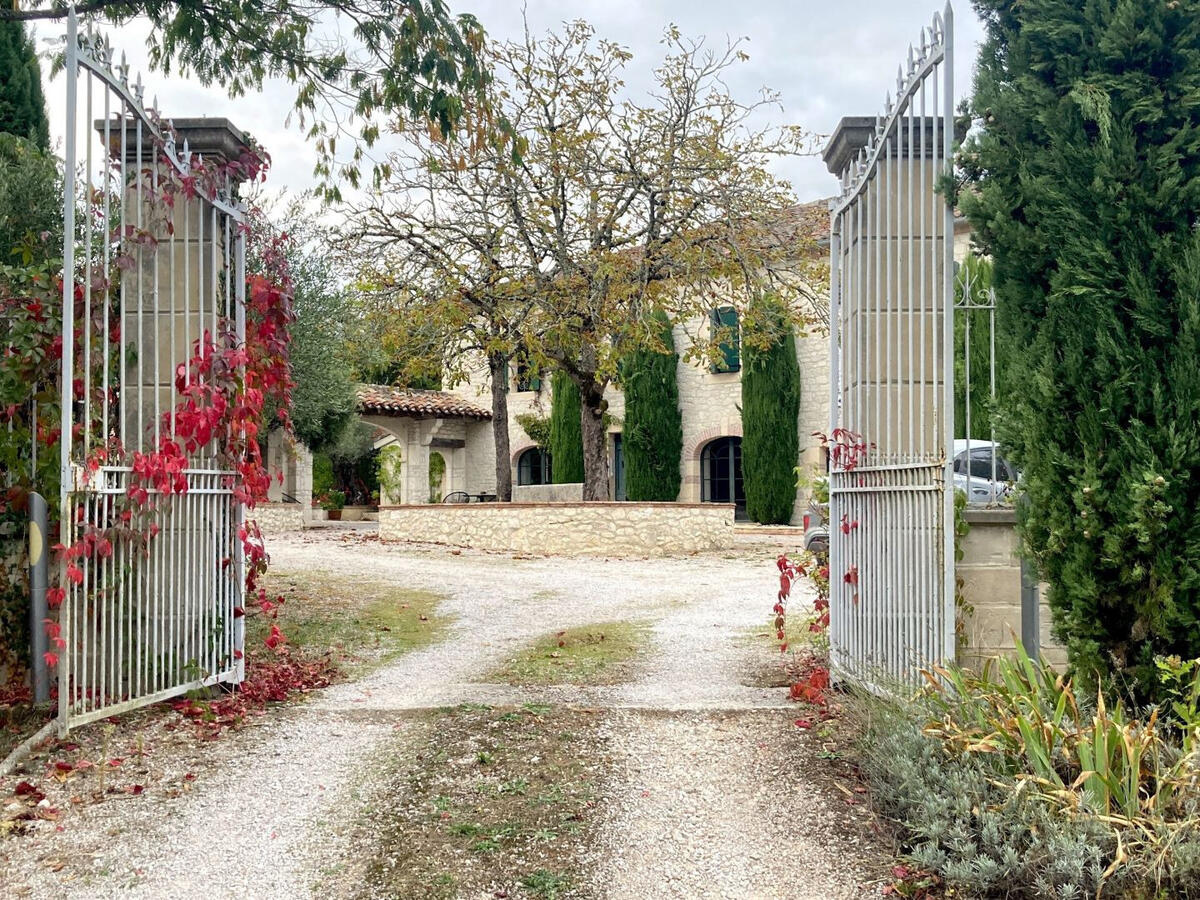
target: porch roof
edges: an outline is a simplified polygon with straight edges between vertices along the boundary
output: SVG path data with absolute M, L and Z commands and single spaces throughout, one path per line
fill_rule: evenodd
M 462 418 L 484 420 L 493 418 L 491 412 L 468 402 L 457 395 L 441 391 L 406 389 L 374 384 L 360 384 L 357 389 L 358 412 L 366 414 L 390 415 L 414 418 Z

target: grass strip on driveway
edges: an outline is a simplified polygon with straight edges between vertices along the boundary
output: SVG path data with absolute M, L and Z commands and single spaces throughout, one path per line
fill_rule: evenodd
M 441 597 L 428 591 L 407 590 L 388 583 L 356 578 L 351 580 L 327 574 L 270 571 L 267 580 L 268 593 L 285 598 L 276 618 L 252 614 L 247 616 L 246 645 L 253 653 L 263 645 L 273 624 L 278 626 L 293 651 L 310 658 L 328 654 L 333 664 L 348 677 L 358 677 L 408 651 L 423 647 L 442 639 L 455 617 L 437 613 Z
M 422 728 L 414 742 L 406 741 L 364 775 L 364 802 L 344 865 L 327 873 L 327 881 L 315 891 L 326 896 L 441 898 L 463 897 L 562 898 L 578 897 L 585 880 L 580 868 L 591 839 L 597 796 L 607 763 L 606 741 L 598 734 L 603 712 L 534 704 L 494 708 L 476 703 L 421 714 Z
M 554 684 L 605 685 L 619 684 L 629 680 L 638 658 L 644 653 L 650 637 L 648 626 L 642 623 L 618 621 L 591 624 L 550 632 L 509 658 L 480 680 L 518 685 L 550 685 Z

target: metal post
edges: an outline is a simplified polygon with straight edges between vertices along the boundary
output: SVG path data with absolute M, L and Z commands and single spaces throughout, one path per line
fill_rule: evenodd
M 48 616 L 47 598 L 48 572 L 46 539 L 48 520 L 48 507 L 44 498 L 38 493 L 30 493 L 29 498 L 29 544 L 31 673 L 33 677 L 33 697 L 36 704 L 48 702 L 50 697 L 48 668 L 45 658 L 48 648 L 47 636 L 44 624 Z
M 943 520 L 944 604 L 943 660 L 952 662 L 956 654 L 955 614 L 955 596 L 956 572 L 954 522 L 955 501 L 953 475 L 954 399 L 954 336 L 953 329 L 954 305 L 953 260 L 954 212 L 948 197 L 944 201 L 943 228 L 943 297 L 942 304 L 943 326 L 943 436 L 944 446 Z M 942 98 L 944 106 L 942 114 L 943 163 L 946 175 L 952 171 L 954 146 L 953 37 L 953 8 L 948 2 L 943 16 L 945 85 Z
M 68 12 L 67 38 L 65 50 L 66 103 L 63 217 L 64 221 L 63 264 L 62 351 L 60 373 L 60 391 L 62 426 L 60 440 L 60 501 L 59 512 L 63 544 L 70 543 L 72 509 L 69 499 L 73 484 L 72 455 L 74 327 L 75 239 L 76 148 L 78 60 L 77 16 L 73 4 Z M 71 655 L 69 650 L 59 656 L 58 674 L 59 686 L 58 734 L 65 737 L 71 698 Z M 74 601 L 74 588 L 67 583 L 65 561 L 59 563 L 60 583 L 68 587 L 69 596 L 60 610 L 59 623 L 62 632 L 69 642 L 72 626 L 71 607 Z

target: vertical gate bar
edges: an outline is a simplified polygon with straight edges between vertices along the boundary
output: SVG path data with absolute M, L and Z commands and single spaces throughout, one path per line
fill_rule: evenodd
M 104 297 L 102 346 L 102 420 L 103 426 L 102 443 L 107 451 L 111 434 L 109 383 L 109 373 L 111 362 L 111 327 L 110 323 L 111 303 L 110 257 L 112 240 L 111 206 L 111 89 L 105 80 L 104 85 L 104 128 L 103 167 L 104 175 L 103 198 L 103 220 L 104 226 L 103 255 Z
M 176 418 L 178 404 L 176 382 L 176 371 L 181 359 L 178 343 L 177 277 L 176 250 L 178 227 L 178 209 L 174 204 L 179 202 L 179 195 L 175 192 L 173 203 L 168 213 L 170 225 L 167 236 L 169 247 L 168 267 L 169 271 L 169 296 L 168 313 L 170 324 L 170 347 L 168 381 L 169 413 L 170 417 L 170 433 L 173 440 L 177 431 Z M 170 189 L 173 189 L 178 180 L 174 157 L 172 153 L 167 170 L 168 176 L 173 183 Z M 183 357 L 186 367 L 186 356 Z
M 945 246 L 943 250 L 943 278 L 944 302 L 948 307 L 945 317 L 943 335 L 946 352 L 943 389 L 946 393 L 944 423 L 945 460 L 943 518 L 945 579 L 944 586 L 944 599 L 946 614 L 942 650 L 944 659 L 949 660 L 954 658 L 955 575 L 954 540 L 954 500 L 952 470 L 952 456 L 954 421 L 953 390 L 953 354 L 950 350 L 953 344 L 953 245 L 954 211 L 948 195 L 944 204 Z M 944 89 L 943 153 L 947 174 L 952 174 L 954 148 L 953 37 L 953 7 L 947 2 L 943 18 L 944 50 L 943 64 L 946 82 Z
M 236 229 L 235 290 L 235 328 L 238 348 L 244 348 L 246 340 L 246 240 L 244 230 L 240 227 Z M 244 551 L 241 536 L 244 525 L 245 506 L 231 496 L 231 501 L 234 505 L 234 518 L 235 528 L 233 532 L 231 554 L 237 604 L 244 608 L 246 604 L 245 590 Z M 245 616 L 235 619 L 235 649 L 244 652 Z M 245 676 L 245 662 L 244 657 L 237 661 L 236 681 L 241 684 Z M 240 374 L 244 382 L 245 368 L 243 364 L 240 368 Z M 245 210 L 244 205 L 239 210 L 244 222 Z
M 994 288 L 989 287 L 989 396 L 990 400 L 989 411 L 989 439 L 991 443 L 991 473 L 992 489 L 991 502 L 995 503 L 997 499 L 996 491 L 997 481 L 997 453 L 995 423 L 993 412 L 996 395 L 996 346 L 995 342 L 996 316 L 995 297 Z
M 927 181 L 927 172 L 931 164 L 928 158 L 927 136 L 928 128 L 926 91 L 928 78 L 921 81 L 920 94 L 920 117 L 921 121 L 920 142 L 920 242 L 919 246 L 920 268 L 919 356 L 921 381 L 919 403 L 919 458 L 923 461 L 928 460 L 927 433 L 927 412 L 926 395 L 929 390 L 929 382 L 927 352 L 926 333 L 928 326 L 927 308 L 931 305 L 927 283 L 927 263 L 929 252 L 927 210 L 931 203 Z M 923 48 L 926 41 L 923 36 Z
M 883 347 L 880 338 L 883 330 L 880 324 L 881 314 L 883 310 L 883 242 L 884 216 L 888 210 L 882 193 L 888 186 L 887 171 L 876 161 L 875 178 L 875 234 L 870 236 L 875 245 L 875 269 L 872 285 L 875 294 L 871 305 L 871 343 L 875 345 L 875 364 L 871 372 L 871 382 L 875 389 L 875 398 L 871 405 L 870 432 L 865 436 L 871 465 L 877 463 L 883 414 L 881 385 L 883 381 Z M 882 140 L 888 140 L 882 129 L 882 119 L 877 119 L 876 134 Z
M 893 248 L 894 238 L 892 223 L 895 212 L 894 196 L 899 185 L 897 177 L 897 158 L 893 155 L 892 128 L 890 123 L 884 136 L 885 166 L 887 177 L 887 191 L 884 200 L 885 225 L 884 229 L 885 263 L 885 287 L 882 297 L 885 310 L 877 338 L 882 344 L 884 367 L 878 374 L 881 384 L 881 395 L 884 406 L 884 422 L 879 445 L 884 449 L 881 460 L 886 464 L 893 462 L 894 443 L 892 433 L 892 383 L 893 371 L 891 323 L 895 298 L 895 278 L 893 268 L 894 255 Z
M 849 413 L 842 417 L 842 427 L 858 433 L 864 429 L 863 403 L 863 369 L 866 357 L 863 342 L 863 321 L 867 292 L 869 288 L 868 232 L 870 207 L 867 200 L 869 185 L 862 188 L 854 203 L 858 228 L 856 259 L 858 270 L 855 295 L 852 308 L 847 311 L 847 328 L 853 336 L 854 366 L 854 378 L 850 388 L 853 401 Z
M 78 628 L 83 641 L 83 650 L 79 668 L 84 711 L 88 710 L 89 700 L 93 698 L 94 670 L 94 656 L 93 647 L 94 641 L 93 622 L 88 603 L 90 580 L 90 561 L 86 554 L 78 561 L 78 567 L 82 570 L 83 576 L 82 582 L 78 585 L 79 607 Z M 89 513 L 90 493 L 81 492 L 83 516 L 84 523 L 90 521 Z
M 846 215 L 839 213 L 831 214 L 830 243 L 830 382 L 828 435 L 832 436 L 835 429 L 840 406 L 840 389 L 839 382 L 841 343 L 841 292 L 843 283 L 842 274 L 845 262 L 842 251 L 842 224 Z M 826 469 L 829 487 L 830 520 L 832 521 L 834 506 L 834 477 L 831 455 Z M 840 640 L 840 633 L 833 628 L 831 618 L 831 661 L 836 668 L 839 664 L 838 644 Z M 831 524 L 826 523 L 830 535 L 829 548 L 829 559 L 831 567 L 834 556 L 833 528 Z M 830 600 L 832 612 L 833 593 L 831 589 Z M 835 198 L 831 206 L 838 202 Z
M 183 348 L 184 366 L 184 378 L 185 386 L 190 386 L 191 380 L 191 368 L 190 361 L 192 354 L 192 347 L 190 322 L 191 312 L 191 224 L 193 200 L 188 198 L 185 193 L 183 200 L 184 220 L 184 240 L 183 244 L 184 266 L 184 344 Z M 188 168 L 190 174 L 190 157 L 187 152 L 187 145 L 185 141 L 184 163 Z
M 61 530 L 69 537 L 73 515 L 69 501 L 71 484 L 71 442 L 74 340 L 74 260 L 75 198 L 78 56 L 77 17 L 72 5 L 68 10 L 67 38 L 65 51 L 66 103 L 63 215 L 64 227 L 63 242 L 62 351 L 60 371 L 60 524 Z M 70 720 L 70 690 L 72 672 L 71 657 L 74 650 L 73 620 L 70 614 L 72 598 L 60 610 L 60 631 L 66 636 L 67 646 L 59 656 L 59 708 L 58 731 L 61 736 L 66 734 Z M 67 587 L 71 598 L 74 593 L 65 576 L 65 560 L 59 562 L 59 584 Z
M 161 348 L 161 316 L 159 269 L 159 248 L 160 238 L 157 216 L 151 216 L 151 224 L 155 232 L 152 248 L 153 286 L 152 290 L 154 358 L 154 436 L 153 451 L 158 452 L 161 448 L 161 401 L 160 397 L 162 383 Z M 152 142 L 151 194 L 155 205 L 161 203 L 160 192 L 159 148 L 156 140 Z
M 136 156 L 135 196 L 137 229 L 137 363 L 137 446 L 140 451 L 144 451 L 145 428 L 144 424 L 145 404 L 144 395 L 146 362 L 142 355 L 145 344 L 144 335 L 144 287 L 145 277 L 143 237 L 144 233 L 143 162 L 143 134 L 142 121 L 135 106 L 133 112 L 136 124 L 136 134 L 135 138 Z
M 917 154 L 916 139 L 917 135 L 912 106 L 913 99 L 911 90 L 905 100 L 905 109 L 908 121 L 908 147 L 906 153 L 908 192 L 907 214 L 905 218 L 904 244 L 908 265 L 908 299 L 905 305 L 904 318 L 908 349 L 908 438 L 905 461 L 910 463 L 916 454 L 917 434 L 917 424 L 913 417 L 916 413 L 914 391 L 913 366 L 916 361 L 913 357 L 914 338 L 913 325 L 917 323 L 912 314 L 913 300 L 917 298 L 914 292 L 914 267 L 917 263 L 916 249 L 913 245 L 913 182 L 916 177 L 913 168 L 913 161 Z M 912 45 L 908 49 L 908 68 L 913 71 Z
M 210 211 L 211 215 L 210 230 L 211 273 L 210 282 L 210 289 L 212 293 L 211 314 L 211 325 L 214 344 L 219 344 L 219 334 L 218 323 L 219 315 L 218 302 L 220 295 L 220 287 L 218 283 L 218 249 L 217 245 L 219 233 L 216 207 L 212 206 Z
M 829 436 L 835 431 L 839 407 L 841 326 L 840 326 L 843 260 L 842 239 L 842 223 L 844 219 L 844 213 L 840 213 L 832 217 L 830 239 L 830 256 L 832 263 L 830 269 L 830 359 Z
M 129 406 L 131 395 L 128 389 L 128 354 L 126 350 L 130 336 L 127 331 L 128 321 L 128 295 L 127 288 L 128 278 L 123 273 L 120 278 L 119 322 L 118 329 L 120 343 L 117 349 L 119 376 L 118 408 L 120 448 L 123 455 L 128 450 L 126 421 L 129 415 Z M 128 252 L 128 240 L 125 232 L 129 223 L 127 206 L 129 183 L 127 166 L 128 152 L 128 121 L 125 101 L 120 97 L 121 133 L 121 152 L 118 167 L 120 190 L 120 224 L 117 237 L 118 256 L 124 260 Z
M 204 304 L 205 282 L 204 276 L 205 262 L 204 227 L 204 204 L 198 197 L 196 210 L 197 228 L 196 248 L 197 256 L 197 287 L 196 296 L 198 313 L 197 318 L 197 336 L 200 355 L 204 355 L 208 350 L 210 337 L 205 330 Z M 198 376 L 198 380 L 203 383 L 204 379 Z
M 83 348 L 82 376 L 83 400 L 82 458 L 86 459 L 91 447 L 91 356 L 92 334 L 91 322 L 92 290 L 92 232 L 93 228 L 92 213 L 93 188 L 92 179 L 93 155 L 93 142 L 90 137 L 93 103 L 93 77 L 88 72 L 85 76 L 85 116 L 84 135 L 87 135 L 86 142 L 84 184 L 85 189 L 84 218 L 84 310 L 81 329 Z

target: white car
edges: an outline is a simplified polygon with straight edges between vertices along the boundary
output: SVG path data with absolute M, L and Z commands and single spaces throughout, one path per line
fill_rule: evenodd
M 1012 464 L 1007 461 L 1001 453 L 999 445 L 991 441 L 979 440 L 956 439 L 954 443 L 953 478 L 955 488 L 964 492 L 970 504 L 984 504 L 1005 501 L 1011 497 L 1020 474 Z

